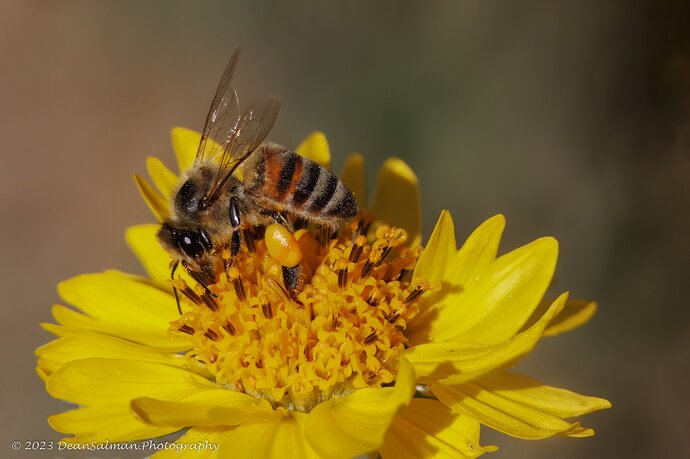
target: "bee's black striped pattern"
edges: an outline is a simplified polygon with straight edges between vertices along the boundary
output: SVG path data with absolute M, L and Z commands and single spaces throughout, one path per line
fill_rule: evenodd
M 245 188 L 250 194 L 285 206 L 289 212 L 323 222 L 354 217 L 359 212 L 355 198 L 349 188 L 332 173 L 315 162 L 290 151 L 273 148 L 262 148 L 254 154 L 252 159 L 245 169 L 252 172 L 245 177 Z

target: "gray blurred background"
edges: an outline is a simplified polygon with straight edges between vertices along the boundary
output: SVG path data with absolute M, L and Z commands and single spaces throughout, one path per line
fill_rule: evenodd
M 551 384 L 611 399 L 614 409 L 586 417 L 583 423 L 598 430 L 595 438 L 526 442 L 484 431 L 483 442 L 501 446 L 495 458 L 538 457 L 657 458 L 688 457 L 690 324 L 688 290 L 690 255 L 690 84 L 689 1 L 625 1 L 319 2 L 114 2 L 0 1 L 0 99 L 2 259 L 2 415 L 0 419 L 0 457 L 51 457 L 10 451 L 11 440 L 57 440 L 44 418 L 67 407 L 48 396 L 34 370 L 33 349 L 51 338 L 37 323 L 50 320 L 50 306 L 58 301 L 55 283 L 78 274 L 112 268 L 142 273 L 122 238 L 126 225 L 154 221 L 136 191 L 130 175 L 145 172 L 145 157 L 155 154 L 174 167 L 168 129 L 178 125 L 200 129 L 222 69 L 236 46 L 244 50 L 236 82 L 245 100 L 270 92 L 284 95 L 284 107 L 271 139 L 292 147 L 315 128 L 328 134 L 337 170 L 348 152 L 365 153 L 370 184 L 381 161 L 393 154 L 406 160 L 420 177 L 426 237 L 442 208 L 452 210 L 459 241 L 488 216 L 504 212 L 508 222 L 502 249 L 507 251 L 542 235 L 553 235 L 561 242 L 557 289 L 600 301 L 600 311 L 588 326 L 564 336 L 544 340 L 518 369 Z

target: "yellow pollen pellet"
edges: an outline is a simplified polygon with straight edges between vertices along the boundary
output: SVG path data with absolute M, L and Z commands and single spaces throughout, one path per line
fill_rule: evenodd
M 302 253 L 298 243 L 293 234 L 283 226 L 278 224 L 272 224 L 265 229 L 265 242 L 268 253 L 278 262 L 283 266 L 290 268 L 296 266 L 302 259 Z

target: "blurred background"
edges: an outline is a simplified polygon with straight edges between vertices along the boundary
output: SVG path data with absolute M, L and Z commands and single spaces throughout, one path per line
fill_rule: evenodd
M 426 238 L 443 208 L 453 212 L 459 242 L 487 217 L 503 212 L 508 220 L 502 252 L 544 235 L 555 235 L 561 246 L 556 288 L 599 301 L 599 312 L 588 326 L 563 336 L 547 339 L 517 368 L 550 384 L 610 399 L 615 408 L 583 418 L 598 434 L 590 439 L 555 438 L 537 442 L 516 440 L 484 429 L 482 443 L 499 445 L 495 458 L 688 457 L 690 354 L 690 71 L 690 3 L 683 0 L 615 1 L 573 0 L 506 2 L 481 1 L 349 2 L 14 1 L 0 1 L 0 96 L 2 263 L 2 416 L 0 420 L 0 456 L 32 456 L 10 451 L 11 440 L 58 440 L 45 418 L 68 407 L 48 396 L 35 372 L 33 350 L 52 338 L 37 325 L 50 319 L 50 306 L 59 301 L 54 285 L 76 274 L 114 268 L 137 273 L 143 272 L 124 244 L 123 231 L 129 225 L 153 221 L 130 176 L 145 172 L 145 156 L 156 155 L 174 167 L 168 131 L 176 125 L 200 129 L 222 69 L 236 46 L 244 49 L 236 82 L 245 101 L 269 93 L 283 94 L 284 107 L 271 139 L 293 147 L 314 129 L 327 133 L 338 171 L 347 152 L 365 153 L 370 183 L 383 159 L 394 154 L 409 162 L 420 178 Z

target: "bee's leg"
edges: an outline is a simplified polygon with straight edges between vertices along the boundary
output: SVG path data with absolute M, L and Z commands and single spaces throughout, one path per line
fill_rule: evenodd
M 185 260 L 182 260 L 181 263 L 182 265 L 185 269 L 188 274 L 199 284 L 205 289 L 205 293 L 210 296 L 215 298 L 218 296 L 212 292 L 204 282 L 202 282 L 198 275 L 189 267 Z
M 173 281 L 173 289 L 176 301 L 178 311 L 179 311 L 180 315 L 182 315 L 180 300 L 179 295 L 177 289 L 174 284 L 174 275 L 177 269 L 179 264 L 179 260 L 176 260 L 172 266 L 171 273 L 171 278 Z
M 297 300 L 297 295 L 303 290 L 306 280 L 306 273 L 304 268 L 301 263 L 291 267 L 282 266 L 282 271 L 284 284 L 290 296 L 293 300 Z
M 241 239 L 241 233 L 239 228 L 233 230 L 230 243 L 231 256 L 231 260 L 235 258 L 239 254 Z
M 279 212 L 274 210 L 265 209 L 261 209 L 261 214 L 265 216 L 269 217 L 275 220 L 279 224 L 287 228 L 290 228 L 290 226 L 286 216 Z

